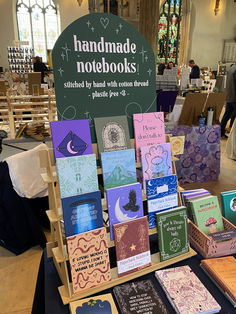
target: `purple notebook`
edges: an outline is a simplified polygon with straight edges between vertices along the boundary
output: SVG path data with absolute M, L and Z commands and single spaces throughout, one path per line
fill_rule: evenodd
M 143 216 L 143 207 L 142 192 L 142 188 L 140 183 L 136 183 L 132 184 L 119 187 L 108 189 L 106 190 L 108 209 L 110 228 L 110 232 L 111 240 L 113 240 L 113 224 L 122 222 L 126 222 Z
M 85 119 L 83 120 L 78 120 L 56 121 L 50 122 L 54 152 L 55 158 L 59 158 L 91 154 L 93 153 L 92 148 L 91 136 L 90 131 L 89 120 Z

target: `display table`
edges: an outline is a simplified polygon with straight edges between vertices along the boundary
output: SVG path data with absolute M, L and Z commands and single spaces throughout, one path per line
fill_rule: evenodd
M 179 136 L 184 135 L 185 139 L 184 154 L 177 156 L 180 160 L 176 162 L 176 167 L 180 185 L 187 183 L 198 182 L 204 182 L 208 181 L 217 180 L 220 173 L 220 126 L 218 125 L 208 127 L 208 126 L 201 127 L 195 126 L 190 127 L 188 126 L 176 126 L 170 129 L 170 128 L 166 130 L 166 133 L 170 133 L 174 136 Z
M 46 253 L 45 249 L 40 264 L 37 282 L 33 305 L 32 314 L 60 314 L 69 313 L 69 305 L 63 306 L 57 287 L 61 285 L 61 283 L 53 262 L 51 258 L 47 260 Z M 215 286 L 210 280 L 200 267 L 200 261 L 204 258 L 199 254 L 187 260 L 185 260 L 170 266 L 169 268 L 181 266 L 185 265 L 189 265 L 194 272 L 206 287 L 220 305 L 222 309 L 220 313 L 224 313 L 231 314 L 235 313 L 235 309 L 231 304 Z M 154 272 L 152 272 L 133 281 L 137 281 L 145 279 L 151 279 L 156 287 L 158 292 L 167 306 L 169 313 L 175 313 L 175 312 L 170 304 L 157 280 L 155 278 Z M 108 289 L 98 294 L 112 293 L 112 289 Z

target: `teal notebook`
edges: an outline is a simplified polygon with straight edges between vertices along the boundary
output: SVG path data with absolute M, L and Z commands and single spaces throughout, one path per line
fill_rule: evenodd
M 187 212 L 186 207 L 183 206 L 156 213 L 157 226 L 158 234 L 158 239 L 160 255 L 160 260 L 161 262 L 177 256 L 184 253 L 189 252 L 188 231 Z
M 96 155 L 94 154 L 87 155 L 83 155 L 71 157 L 61 158 L 57 158 L 56 162 L 56 166 L 58 175 L 60 194 L 61 198 L 63 198 L 86 193 L 93 192 L 98 190 L 98 180 L 97 176 Z
M 213 233 L 224 230 L 222 216 L 217 196 L 208 196 L 210 197 L 206 197 L 196 200 L 190 201 L 190 209 L 192 213 L 194 219 L 194 223 L 206 234 Z
M 223 192 L 221 194 L 222 214 L 223 216 L 233 224 L 236 225 L 236 190 L 233 191 Z

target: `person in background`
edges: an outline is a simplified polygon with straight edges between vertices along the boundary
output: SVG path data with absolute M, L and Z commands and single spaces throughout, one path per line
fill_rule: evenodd
M 162 62 L 158 65 L 158 75 L 163 75 L 164 71 L 166 67 L 164 61 L 160 61 Z
M 191 67 L 190 80 L 192 79 L 196 79 L 200 78 L 200 69 L 195 63 L 193 59 L 192 59 L 190 60 L 189 61 L 189 66 Z
M 46 71 L 47 73 L 48 69 L 44 63 L 42 62 L 41 61 L 39 56 L 36 56 L 34 66 L 34 72 L 41 72 L 41 83 L 44 83 L 44 79 L 45 73 Z
M 169 61 L 167 65 L 167 69 L 171 69 L 175 66 L 173 62 L 174 61 Z
M 233 64 L 227 73 L 226 80 L 226 107 L 224 115 L 221 121 L 221 137 L 224 138 L 228 138 L 228 137 L 225 133 L 225 128 L 227 124 L 228 120 L 234 117 L 236 113 L 236 64 Z

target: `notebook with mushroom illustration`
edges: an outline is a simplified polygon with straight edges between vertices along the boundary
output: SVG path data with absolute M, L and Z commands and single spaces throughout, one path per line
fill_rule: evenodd
M 142 217 L 130 221 L 116 224 L 113 225 L 113 230 L 115 241 L 115 245 L 117 261 L 118 275 L 120 277 L 142 269 L 151 265 L 151 256 L 150 252 L 149 239 L 148 224 L 147 217 Z
M 106 190 L 108 209 L 110 229 L 110 236 L 111 240 L 114 240 L 113 231 L 112 225 L 117 223 L 129 221 L 143 216 L 143 208 L 142 189 L 142 185 L 139 183 L 133 183 L 135 184 L 126 185 Z
M 109 257 L 108 245 L 107 240 L 106 227 L 100 228 L 73 236 L 67 238 L 68 251 L 70 264 L 72 281 L 73 293 L 77 293 L 80 291 L 94 287 L 103 283 L 111 280 L 110 266 Z
M 190 208 L 194 221 L 194 222 L 205 234 L 213 233 L 224 230 L 222 216 L 217 196 L 211 196 L 213 195 L 206 197 L 190 201 Z
M 85 119 L 83 120 L 76 120 L 58 121 L 54 121 L 50 122 L 50 125 L 54 150 L 55 158 L 59 158 L 91 154 L 93 153 L 92 149 L 92 145 L 90 131 L 89 120 Z

